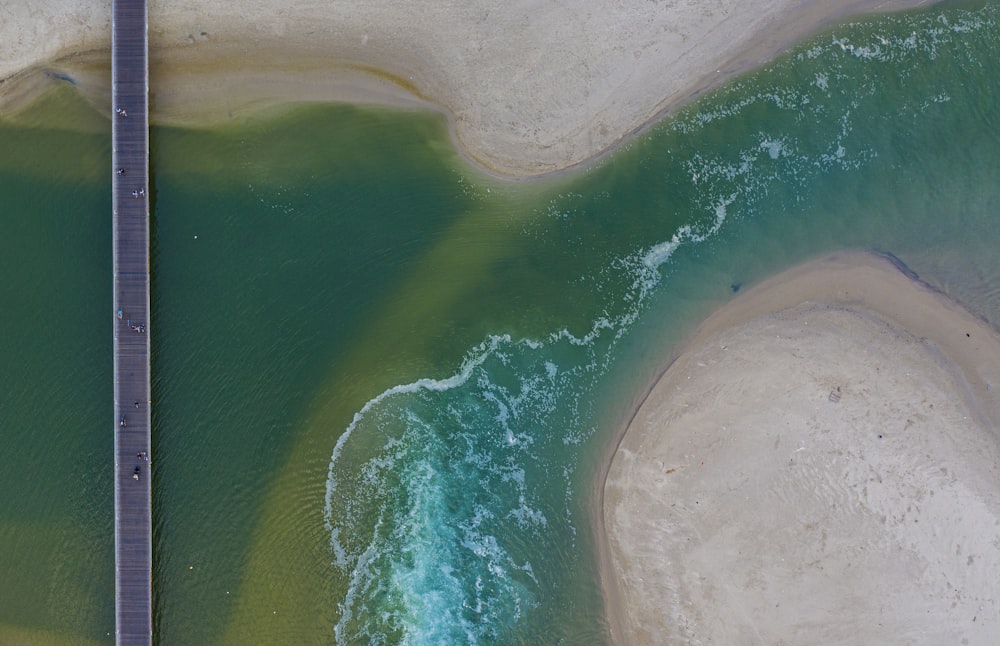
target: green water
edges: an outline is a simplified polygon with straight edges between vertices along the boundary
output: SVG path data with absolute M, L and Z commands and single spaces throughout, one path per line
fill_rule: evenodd
M 167 644 L 326 643 L 604 643 L 606 636 L 589 516 L 595 469 L 628 406 L 691 324 L 745 285 L 825 251 L 848 247 L 887 250 L 995 325 L 1000 321 L 1000 187 L 1000 4 L 977 9 L 946 8 L 855 23 L 817 37 L 782 59 L 704 99 L 587 172 L 528 184 L 505 184 L 477 175 L 450 149 L 443 120 L 434 115 L 342 106 L 299 106 L 203 130 L 157 128 L 152 132 L 154 409 L 154 556 L 156 641 Z M 0 642 L 111 643 L 113 634 L 111 342 L 109 125 L 66 86 L 47 95 L 27 116 L 0 124 L 0 367 L 0 424 L 5 442 L 0 479 Z

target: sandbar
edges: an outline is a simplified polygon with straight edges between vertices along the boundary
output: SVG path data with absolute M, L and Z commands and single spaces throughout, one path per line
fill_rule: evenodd
M 300 101 L 346 101 L 436 108 L 447 114 L 458 149 L 485 170 L 506 177 L 538 176 L 585 164 L 711 88 L 766 61 L 823 27 L 856 14 L 899 10 L 931 3 L 927 0 L 678 0 L 672 2 L 581 0 L 569 3 L 552 0 L 469 1 L 330 0 L 149 0 L 152 118 L 155 122 L 196 124 L 278 104 Z M 21 108 L 51 80 L 70 80 L 103 109 L 110 105 L 110 0 L 16 0 L 0 3 L 0 112 Z
M 599 538 L 609 621 L 615 644 L 696 643 L 865 643 L 988 644 L 1000 633 L 1000 443 L 1000 337 L 987 324 L 924 283 L 891 257 L 859 252 L 844 252 L 796 267 L 742 293 L 708 317 L 649 392 L 625 427 L 605 477 Z

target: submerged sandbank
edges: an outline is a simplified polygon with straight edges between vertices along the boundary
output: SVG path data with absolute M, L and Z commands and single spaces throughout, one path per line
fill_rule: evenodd
M 617 643 L 990 643 L 998 632 L 1000 605 L 994 573 L 1000 570 L 1000 337 L 984 323 L 881 256 L 843 252 L 786 272 L 740 295 L 710 316 L 652 389 L 627 426 L 611 462 L 604 489 L 603 568 L 611 629 Z
M 697 0 L 666 3 L 640 1 L 616 5 L 594 0 L 568 4 L 536 1 L 404 3 L 376 0 L 331 3 L 319 0 L 210 2 L 149 2 L 152 114 L 160 123 L 229 118 L 235 111 L 292 101 L 335 100 L 437 106 L 449 116 L 456 141 L 467 155 L 491 171 L 510 176 L 530 176 L 561 170 L 590 160 L 663 115 L 731 77 L 756 66 L 825 25 L 853 14 L 904 9 L 930 3 L 926 0 L 749 0 L 706 4 Z M 43 85 L 38 78 L 69 78 L 100 106 L 110 105 L 107 61 L 110 42 L 110 0 L 43 0 L 0 7 L 0 111 L 20 106 Z

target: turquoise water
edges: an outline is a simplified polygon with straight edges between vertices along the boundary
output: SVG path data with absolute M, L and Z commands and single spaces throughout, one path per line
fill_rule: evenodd
M 159 643 L 604 643 L 607 639 L 593 543 L 594 477 L 623 417 L 694 322 L 742 287 L 817 254 L 845 247 L 887 250 L 995 325 L 1000 318 L 1000 259 L 996 226 L 1000 201 L 1000 4 L 977 9 L 949 8 L 853 23 L 818 36 L 773 64 L 718 91 L 585 172 L 527 184 L 505 184 L 480 176 L 449 149 L 444 121 L 435 115 L 341 106 L 299 106 L 204 129 L 155 128 L 152 134 L 154 411 L 156 638 Z M 110 338 L 109 129 L 68 87 L 33 109 L 37 118 L 0 124 L 0 271 L 4 307 L 0 345 L 4 452 L 0 516 L 0 637 L 28 643 L 109 642 L 113 627 Z

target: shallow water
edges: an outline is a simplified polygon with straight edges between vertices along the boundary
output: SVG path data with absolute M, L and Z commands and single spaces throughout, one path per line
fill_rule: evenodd
M 950 8 L 854 23 L 817 37 L 774 64 L 709 96 L 586 172 L 525 185 L 499 183 L 470 171 L 448 146 L 443 120 L 433 115 L 341 106 L 302 106 L 201 130 L 158 128 L 152 132 L 154 411 L 156 641 L 163 643 L 601 643 L 607 641 L 591 534 L 594 473 L 622 418 L 693 323 L 740 288 L 812 256 L 843 247 L 886 249 L 995 325 L 1000 318 L 1000 257 L 996 252 L 1000 166 L 1000 6 L 975 10 Z M 67 87 L 36 105 L 32 124 L 1 124 L 0 257 L 4 310 L 0 343 L 4 452 L 0 520 L 0 634 L 41 643 L 109 642 L 113 627 L 110 314 L 109 128 Z

